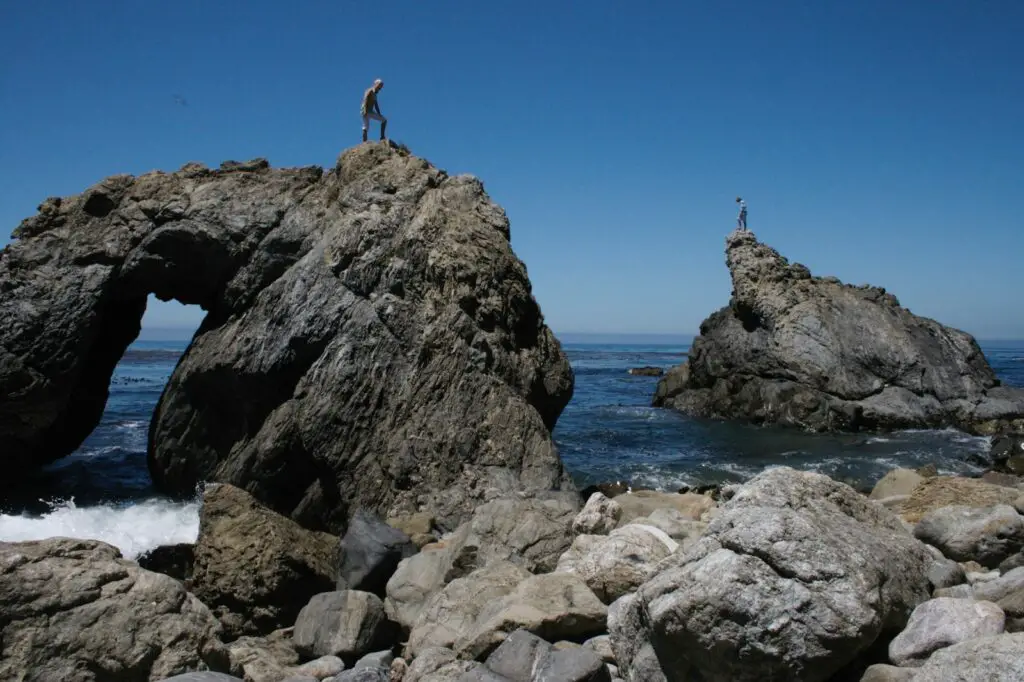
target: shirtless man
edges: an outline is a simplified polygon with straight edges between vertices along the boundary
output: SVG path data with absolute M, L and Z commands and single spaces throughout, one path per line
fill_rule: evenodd
M 380 122 L 380 139 L 385 141 L 385 134 L 387 119 L 381 114 L 377 97 L 377 93 L 383 88 L 383 81 L 380 79 L 376 79 L 371 87 L 365 91 L 362 101 L 360 112 L 362 119 L 362 141 L 366 142 L 370 119 L 376 120 Z

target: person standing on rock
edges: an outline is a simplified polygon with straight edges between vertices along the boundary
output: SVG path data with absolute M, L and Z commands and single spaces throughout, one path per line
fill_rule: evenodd
M 380 141 L 385 140 L 385 133 L 387 120 L 381 113 L 377 99 L 377 95 L 384 85 L 382 79 L 376 79 L 371 87 L 365 91 L 362 101 L 361 107 L 362 127 L 362 141 L 366 143 L 370 118 L 380 122 Z
M 742 198 L 738 196 L 735 201 L 739 204 L 739 212 L 737 220 L 737 229 L 747 230 L 747 207 L 746 203 Z M 364 140 L 365 138 L 365 130 L 364 132 Z

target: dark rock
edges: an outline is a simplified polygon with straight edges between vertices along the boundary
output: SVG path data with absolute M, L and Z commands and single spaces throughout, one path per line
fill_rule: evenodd
M 389 650 L 385 650 L 368 654 L 359 659 L 353 667 L 353 669 L 358 669 L 366 667 L 377 668 L 382 668 L 389 669 L 395 659 L 394 651 Z
M 643 366 L 645 367 L 631 368 L 628 371 L 629 375 L 640 376 L 660 377 L 665 373 L 662 368 L 650 366 Z
M 182 543 L 181 544 L 160 546 L 141 555 L 137 559 L 138 564 L 144 569 L 163 574 L 182 581 L 189 579 L 191 575 L 194 561 L 194 544 Z
M 685 364 L 669 371 L 659 382 L 653 404 L 697 416 L 782 424 L 819 431 L 953 426 L 978 434 L 1024 425 L 1024 389 L 1001 386 L 972 336 L 913 314 L 882 288 L 851 286 L 807 276 L 806 268 L 791 263 L 746 231 L 735 231 L 727 237 L 726 255 L 734 290 L 729 304 L 703 321 Z
M 487 658 L 486 667 L 512 682 L 610 682 L 608 670 L 601 658 L 594 651 L 580 647 L 558 650 L 544 640 L 525 630 L 518 630 L 508 636 L 502 644 Z
M 600 492 L 610 499 L 634 489 L 631 483 L 622 481 L 617 481 L 613 482 L 608 482 L 600 483 L 588 486 L 581 491 L 581 497 L 585 503 L 596 492 Z M 636 489 L 647 489 L 642 487 Z
M 209 609 L 185 590 L 182 583 L 167 576 L 141 569 L 136 563 L 122 559 L 118 549 L 98 541 L 56 538 L 34 542 L 0 543 L 0 642 L 0 679 L 30 682 L 68 681 L 81 682 L 105 682 L 112 680 L 154 681 L 189 671 L 205 670 L 230 671 L 228 651 L 220 641 L 221 627 Z
M 405 533 L 388 525 L 377 516 L 365 510 L 359 510 L 353 517 L 339 547 L 340 565 L 337 590 L 351 589 L 374 593 L 382 599 L 385 595 L 385 587 L 401 560 L 417 553 L 418 548 Z
M 343 659 L 353 660 L 393 643 L 386 640 L 393 631 L 389 626 L 385 615 L 383 602 L 372 593 L 348 590 L 323 593 L 314 596 L 300 612 L 296 621 L 293 639 L 296 649 L 302 654 L 308 656 L 337 656 Z
M 215 672 L 191 672 L 175 676 L 161 679 L 160 682 L 246 682 L 240 678 L 227 674 Z
M 1007 433 L 995 436 L 992 441 L 990 448 L 989 456 L 998 471 L 1008 471 L 1008 466 L 1010 458 L 1024 457 L 1024 433 Z M 1014 471 L 1011 473 L 1024 473 L 1024 471 Z
M 246 492 L 228 484 L 213 484 L 206 487 L 200 512 L 200 527 L 195 549 L 195 561 L 191 586 L 196 595 L 217 614 L 230 638 L 246 635 L 263 634 L 279 628 L 291 626 L 303 605 L 315 594 L 331 590 L 335 586 L 338 539 L 330 534 L 305 530 L 293 521 L 264 507 Z
M 365 668 L 354 669 L 346 671 L 332 678 L 331 682 L 389 682 L 389 671 L 387 668 L 373 667 L 363 667 Z
M 139 330 L 148 295 L 202 306 L 208 313 L 164 390 L 151 423 L 148 458 L 154 485 L 165 494 L 191 495 L 200 481 L 220 481 L 244 488 L 269 507 L 312 528 L 342 534 L 354 509 L 366 508 L 384 516 L 432 511 L 443 530 L 454 528 L 496 490 L 528 493 L 573 488 L 550 433 L 572 393 L 574 374 L 532 295 L 525 267 L 511 249 L 509 219 L 472 176 L 451 177 L 393 145 L 365 144 L 342 153 L 335 168 L 268 169 L 266 162 L 227 163 L 220 171 L 190 165 L 178 172 L 111 177 L 78 196 L 44 202 L 37 215 L 24 221 L 0 256 L 0 435 L 5 485 L 18 485 L 30 472 L 74 451 L 101 418 L 113 369 Z
M 916 472 L 919 475 L 924 478 L 933 478 L 938 476 L 938 471 L 937 467 L 934 463 L 930 463 L 917 469 Z

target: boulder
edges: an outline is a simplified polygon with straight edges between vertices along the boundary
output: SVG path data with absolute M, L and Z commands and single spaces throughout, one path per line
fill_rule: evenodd
M 591 649 L 601 657 L 601 659 L 607 663 L 615 663 L 614 653 L 612 649 L 610 636 L 606 635 L 601 635 L 585 641 L 583 645 Z
M 411 514 L 392 516 L 387 519 L 387 524 L 407 534 L 418 548 L 437 540 L 434 516 L 428 512 L 417 512 Z
M 349 590 L 317 594 L 302 608 L 296 620 L 293 639 L 297 651 L 306 657 L 335 656 L 345 659 L 355 659 L 392 643 L 387 641 L 389 631 L 382 601 L 372 593 Z
M 194 545 L 187 543 L 159 546 L 137 557 L 136 562 L 144 569 L 163 574 L 182 581 L 190 579 L 194 560 Z
M 912 523 L 918 523 L 928 512 L 941 508 L 955 505 L 971 507 L 989 507 L 1001 504 L 1013 504 L 1020 495 L 1019 491 L 987 483 L 974 479 L 949 476 L 937 476 L 921 482 L 902 505 L 900 512 L 901 517 Z
M 771 680 L 822 681 L 843 668 L 883 637 L 901 630 L 914 608 L 929 597 L 928 569 L 934 557 L 891 514 L 848 487 L 824 476 L 782 467 L 771 469 L 754 478 L 720 509 L 704 536 L 688 551 L 672 555 L 660 564 L 658 573 L 633 594 L 617 600 L 609 610 L 609 629 L 616 660 L 627 680 Z
M 345 664 L 339 657 L 328 655 L 314 659 L 303 664 L 294 669 L 293 675 L 298 676 L 306 676 L 311 677 L 317 680 L 324 680 L 340 674 L 345 670 Z
M 875 664 L 870 666 L 865 670 L 864 675 L 860 678 L 860 682 L 912 682 L 915 674 L 915 670 L 910 668 L 905 668 L 884 664 Z
M 935 651 L 972 638 L 1001 634 L 1004 629 L 1005 615 L 1001 608 L 992 602 L 950 598 L 937 598 L 925 602 L 917 607 L 912 614 L 905 629 L 893 639 L 889 646 L 889 655 L 892 663 L 905 667 L 918 667 Z
M 353 517 L 339 547 L 339 572 L 337 582 L 337 590 L 349 589 L 370 592 L 383 597 L 387 582 L 395 572 L 400 561 L 416 553 L 418 548 L 405 533 L 385 523 L 377 516 L 365 510 L 358 510 Z
M 364 655 L 353 665 L 353 669 L 357 669 L 369 667 L 374 668 L 382 668 L 389 669 L 395 659 L 394 653 L 390 650 L 383 650 Z
M 572 522 L 572 532 L 576 535 L 586 534 L 595 535 L 606 535 L 614 529 L 622 514 L 622 507 L 618 503 L 599 492 L 595 492 L 588 500 L 584 507 Z
M 493 672 L 512 682 L 611 682 L 607 668 L 599 656 L 591 650 L 578 647 L 561 649 L 525 630 L 517 630 L 508 636 L 496 650 L 487 657 L 486 666 Z
M 1024 568 L 1016 568 L 991 581 L 973 587 L 973 595 L 975 599 L 997 602 L 1016 592 L 1024 591 Z
M 1024 425 L 1024 389 L 1001 386 L 973 336 L 911 313 L 893 295 L 878 287 L 846 285 L 833 278 L 813 277 L 807 267 L 789 261 L 746 230 L 736 230 L 726 238 L 726 260 L 733 286 L 730 303 L 704 320 L 690 348 L 686 363 L 660 378 L 653 404 L 697 416 L 783 424 L 817 431 L 955 426 L 979 434 Z
M 232 675 L 215 672 L 192 672 L 165 678 L 159 682 L 246 682 L 246 681 Z
M 291 628 L 276 631 L 265 637 L 241 637 L 228 644 L 232 672 L 249 682 L 278 682 L 289 676 L 293 668 L 299 664 L 299 658 L 291 639 Z
M 693 493 L 669 493 L 645 490 L 640 490 L 627 493 L 616 497 L 615 501 L 623 508 L 618 525 L 620 527 L 642 517 L 649 517 L 659 509 L 671 509 L 677 511 L 688 520 L 700 521 L 707 512 L 715 507 L 715 501 L 709 496 Z
M 279 628 L 291 626 L 303 605 L 315 594 L 332 590 L 335 584 L 338 538 L 329 534 L 306 530 L 293 521 L 263 506 L 251 494 L 227 484 L 208 485 L 203 496 L 191 587 L 197 597 L 210 607 L 223 623 L 228 637 L 264 634 Z
M 325 682 L 389 682 L 389 669 L 377 667 L 366 667 L 364 668 L 349 670 L 341 673 Z
M 0 658 L 0 679 L 30 682 L 105 682 L 109 680 L 156 681 L 188 671 L 230 671 L 229 653 L 220 640 L 221 626 L 208 608 L 186 590 L 179 580 L 142 569 L 136 563 L 122 559 L 119 549 L 99 541 L 53 538 L 43 541 L 0 543 L 0 635 L 3 654 Z
M 621 596 L 634 591 L 654 574 L 658 562 L 667 557 L 678 548 L 678 544 L 662 531 L 651 526 L 629 524 L 615 530 L 607 536 L 578 536 L 569 550 L 560 559 L 555 571 L 576 574 L 606 604 L 610 604 Z
M 869 497 L 874 500 L 882 500 L 896 496 L 909 496 L 925 478 L 913 470 L 902 468 L 892 469 L 876 483 Z
M 550 435 L 573 390 L 572 368 L 533 297 L 525 266 L 511 249 L 509 220 L 472 175 L 450 176 L 400 147 L 365 143 L 343 152 L 333 168 L 275 169 L 263 160 L 211 169 L 192 163 L 176 172 L 112 176 L 76 196 L 46 199 L 35 216 L 23 221 L 0 257 L 0 437 L 3 443 L 4 485 L 19 485 L 32 471 L 73 452 L 100 421 L 113 369 L 138 332 L 148 296 L 200 305 L 208 314 L 167 383 L 150 425 L 148 460 L 153 484 L 164 494 L 191 495 L 200 481 L 226 482 L 247 490 L 266 505 L 310 528 L 341 534 L 355 509 L 366 508 L 385 517 L 429 510 L 447 530 L 468 519 L 472 509 L 498 492 L 574 489 Z
M 1014 508 L 1006 505 L 982 508 L 955 506 L 944 507 L 928 512 L 915 527 L 914 533 L 916 537 L 940 549 L 947 557 L 959 561 L 974 560 L 986 567 L 993 568 L 1012 555 L 1021 551 L 1024 546 L 1024 518 L 1019 515 Z
M 1024 633 L 1007 634 L 971 639 L 938 651 L 930 657 L 912 678 L 912 682 L 1016 682 L 1024 679 Z
M 661 530 L 674 540 L 678 541 L 682 547 L 686 547 L 696 541 L 705 531 L 708 524 L 704 522 L 691 520 L 676 509 L 657 509 L 648 516 L 634 519 L 628 525 L 639 525 L 652 526 Z
M 422 651 L 412 662 L 406 672 L 402 682 L 510 682 L 504 678 L 491 671 L 482 664 L 474 661 L 459 660 L 454 651 L 446 648 L 436 647 Z
M 1024 458 L 1024 433 L 1005 433 L 993 437 L 990 448 L 990 459 L 997 470 L 1017 474 L 1024 473 L 1019 467 L 1018 463 Z
M 1024 631 L 1024 589 L 1019 589 L 1005 596 L 996 603 L 1004 612 L 1006 619 L 1005 631 L 1010 632 L 1020 632 Z

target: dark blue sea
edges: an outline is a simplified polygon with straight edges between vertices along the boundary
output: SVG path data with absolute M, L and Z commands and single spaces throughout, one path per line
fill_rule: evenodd
M 694 419 L 650 406 L 657 378 L 630 376 L 628 368 L 651 365 L 667 369 L 682 362 L 689 345 L 648 345 L 564 343 L 576 376 L 575 394 L 556 426 L 555 438 L 565 462 L 581 487 L 598 481 L 625 480 L 637 485 L 672 491 L 686 484 L 745 480 L 769 466 L 784 465 L 823 473 L 868 487 L 892 467 L 936 464 L 940 471 L 967 473 L 976 470 L 967 460 L 974 453 L 986 453 L 990 441 L 951 430 L 934 431 L 908 430 L 879 436 L 851 434 L 837 435 L 808 434 L 789 429 L 758 427 Z M 161 392 L 187 341 L 136 341 L 125 354 L 112 379 L 108 404 L 100 425 L 76 453 L 50 466 L 17 494 L 0 501 L 0 540 L 34 539 L 56 535 L 103 539 L 116 545 L 130 557 L 162 544 L 193 541 L 198 529 L 198 503 L 165 500 L 155 493 L 149 480 L 145 456 L 148 422 Z M 1024 387 L 1024 345 L 1023 341 L 981 343 L 987 357 L 1003 383 Z

